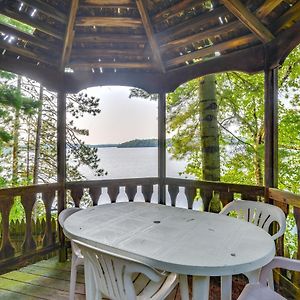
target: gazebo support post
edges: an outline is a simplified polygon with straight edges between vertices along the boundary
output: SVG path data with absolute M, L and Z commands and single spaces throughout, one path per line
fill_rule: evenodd
M 57 93 L 57 181 L 60 185 L 58 193 L 58 214 L 65 208 L 66 198 L 65 188 L 66 178 L 66 94 L 63 90 Z M 62 229 L 58 224 L 59 232 L 59 239 L 60 243 L 59 256 L 59 261 L 66 261 L 67 255 L 67 250 L 65 246 L 65 238 Z
M 265 79 L 264 83 L 265 87 L 265 110 L 264 115 L 265 137 L 265 185 L 268 189 L 268 187 L 278 187 L 278 68 L 265 70 Z
M 166 94 L 164 93 L 159 93 L 158 106 L 158 176 L 159 180 L 158 195 L 158 203 L 163 204 L 165 204 L 166 200 L 166 190 L 165 186 L 166 170 Z

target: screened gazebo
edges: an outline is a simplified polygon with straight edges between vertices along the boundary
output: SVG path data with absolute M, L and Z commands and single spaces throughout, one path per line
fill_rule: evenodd
M 0 11 L 2 15 L 27 25 L 28 30 L 24 31 L 0 22 L 0 68 L 36 80 L 48 89 L 58 93 L 57 129 L 57 183 L 5 189 L 0 190 L 0 210 L 2 218 L 0 265 L 5 269 L 14 268 L 25 261 L 60 249 L 60 257 L 64 257 L 65 241 L 57 225 L 52 222 L 51 207 L 57 198 L 58 213 L 65 208 L 66 191 L 70 192 L 75 206 L 79 206 L 83 193 L 87 190 L 95 206 L 106 187 L 112 203 L 116 201 L 120 187 L 124 187 L 129 201 L 133 201 L 139 186 L 146 201 L 150 203 L 154 184 L 159 186 L 158 203 L 165 204 L 166 192 L 170 196 L 172 205 L 176 206 L 176 198 L 179 192 L 179 187 L 183 187 L 188 201 L 188 207 L 192 208 L 197 190 L 220 192 L 220 199 L 225 204 L 237 197 L 254 200 L 259 198 L 278 206 L 288 213 L 289 205 L 293 205 L 298 231 L 300 227 L 300 196 L 277 189 L 278 165 L 277 75 L 278 69 L 288 55 L 300 42 L 300 1 L 257 0 L 253 1 L 237 0 L 208 1 L 196 0 L 69 0 L 65 1 L 49 0 L 0 0 Z M 166 93 L 174 91 L 179 85 L 198 77 L 226 71 L 240 71 L 248 73 L 265 72 L 265 186 L 253 186 L 166 178 Z M 79 92 L 89 86 L 120 85 L 140 88 L 150 93 L 159 93 L 158 134 L 159 142 L 158 177 L 115 180 L 105 180 L 74 182 L 66 182 L 66 94 Z M 26 216 L 26 227 L 21 249 L 17 250 L 10 237 L 9 214 L 15 198 L 20 197 Z M 31 221 L 32 211 L 38 195 L 42 195 L 46 213 L 43 238 L 40 244 L 35 239 Z M 278 254 L 283 254 L 284 244 L 282 239 L 277 243 Z

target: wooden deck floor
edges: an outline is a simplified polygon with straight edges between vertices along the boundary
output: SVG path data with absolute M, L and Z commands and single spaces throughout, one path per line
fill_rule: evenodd
M 0 300 L 15 300 L 44 299 L 59 300 L 68 299 L 69 291 L 70 267 L 70 262 L 63 263 L 59 263 L 57 257 L 46 260 L 44 260 L 12 272 L 0 275 Z M 84 275 L 82 266 L 79 266 L 76 289 L 76 300 L 81 300 L 85 299 Z M 220 300 L 220 279 L 215 277 L 216 278 L 211 278 L 210 293 L 210 300 Z M 245 280 L 240 277 L 234 277 L 233 282 L 233 290 L 232 299 L 236 300 L 245 285 Z M 166 300 L 180 300 L 179 288 L 177 287 Z M 299 299 L 297 296 L 293 297 L 287 297 L 287 293 L 283 293 L 287 298 L 292 300 Z
M 63 263 L 59 263 L 57 257 L 55 257 L 48 260 L 44 260 L 12 272 L 0 275 L 0 299 L 4 300 L 22 299 L 26 300 L 33 299 L 54 299 L 59 300 L 64 299 L 68 299 L 69 292 L 70 262 Z M 84 288 L 84 281 L 83 268 L 79 266 L 80 269 L 78 273 L 76 291 L 76 299 L 80 300 L 85 299 Z
M 70 267 L 70 262 L 63 263 L 59 263 L 57 257 L 55 257 L 48 260 L 44 260 L 12 272 L 0 275 L 0 300 L 14 300 L 45 299 L 61 300 L 68 299 L 69 291 Z M 83 267 L 79 265 L 79 271 L 77 276 L 76 295 L 76 300 L 81 300 L 85 299 L 84 276 L 83 271 Z M 172 300 L 177 299 L 175 290 L 168 300 Z

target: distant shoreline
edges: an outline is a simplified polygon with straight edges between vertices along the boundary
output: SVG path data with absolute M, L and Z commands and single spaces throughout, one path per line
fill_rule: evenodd
M 158 147 L 158 140 L 156 139 L 136 139 L 134 140 L 133 140 L 118 144 L 92 144 L 88 145 L 89 147 L 96 148 L 112 148 L 110 147 L 117 148 L 137 148 L 154 147 Z

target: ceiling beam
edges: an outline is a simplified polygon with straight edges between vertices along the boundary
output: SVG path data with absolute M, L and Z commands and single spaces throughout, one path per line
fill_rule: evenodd
M 223 25 L 214 27 L 206 30 L 204 30 L 198 33 L 194 34 L 178 39 L 176 39 L 160 45 L 160 50 L 163 52 L 170 50 L 174 50 L 179 49 L 188 45 L 202 41 L 206 39 L 221 35 L 225 33 L 227 34 L 232 31 L 239 29 L 243 26 L 238 20 L 231 22 Z
M 58 30 L 48 25 L 44 22 L 39 21 L 35 18 L 31 18 L 30 16 L 23 13 L 18 13 L 9 9 L 5 7 L 0 8 L 0 13 L 6 16 L 24 23 L 33 27 L 40 31 L 58 39 L 62 40 L 62 33 Z
M 173 40 L 178 36 L 179 36 L 188 32 L 193 32 L 193 30 L 200 31 L 198 30 L 204 26 L 207 26 L 207 23 L 210 22 L 215 19 L 216 21 L 216 25 L 220 24 L 218 18 L 223 16 L 224 15 L 229 13 L 227 9 L 225 7 L 221 6 L 209 12 L 206 12 L 198 16 L 192 18 L 186 21 L 181 22 L 178 24 L 170 27 L 163 31 L 156 33 L 155 36 L 158 42 L 164 41 L 164 42 L 168 41 Z
M 271 13 L 283 0 L 265 0 L 265 1 L 256 12 L 256 16 L 261 19 L 263 19 Z
M 106 49 L 96 48 L 98 49 L 92 48 L 73 48 L 71 55 L 72 58 L 78 57 L 87 58 L 91 58 L 93 57 L 98 60 L 98 58 L 107 57 L 111 57 L 113 60 L 114 56 L 127 56 L 129 57 L 134 56 L 132 57 L 138 56 L 143 57 L 144 55 L 144 49 L 136 49 L 138 48 L 130 49 L 110 49 L 104 48 Z
M 143 0 L 136 0 L 136 2 L 142 21 L 148 40 L 152 52 L 153 58 L 161 72 L 165 73 L 165 68 L 162 60 L 158 44 L 154 36 L 154 32 L 149 16 L 146 6 L 145 1 Z
M 74 42 L 83 43 L 132 43 L 145 44 L 147 41 L 147 37 L 144 35 L 129 35 L 125 34 L 103 33 L 76 33 L 75 35 Z
M 277 33 L 282 30 L 291 27 L 295 22 L 299 21 L 300 17 L 300 3 L 299 1 L 296 3 L 278 19 L 277 20 L 275 24 L 276 32 Z
M 47 57 L 40 54 L 37 54 L 23 47 L 20 47 L 18 46 L 2 40 L 0 40 L 0 48 L 7 50 L 7 51 L 15 53 L 18 57 L 19 56 L 35 60 L 37 62 L 42 62 L 50 65 L 54 65 L 56 63 L 51 59 L 50 59 Z
M 156 14 L 152 19 L 154 22 L 165 21 L 175 16 L 180 13 L 180 12 L 185 10 L 190 7 L 191 7 L 196 4 L 199 4 L 204 1 L 202 0 L 184 0 L 180 1 L 174 5 L 163 10 Z
M 3 34 L 11 35 L 26 42 L 29 42 L 34 45 L 39 47 L 40 48 L 46 49 L 48 50 L 49 48 L 53 50 L 57 51 L 59 47 L 56 45 L 48 42 L 44 39 L 42 39 L 31 34 L 20 31 L 14 27 L 12 27 L 9 25 L 0 24 L 0 32 L 5 33 Z
M 224 42 L 210 46 L 204 48 L 193 52 L 188 53 L 184 55 L 168 60 L 166 64 L 168 67 L 172 67 L 195 59 L 201 59 L 215 53 L 216 51 L 220 52 L 228 50 L 234 48 L 246 45 L 256 40 L 256 37 L 252 34 L 251 34 L 240 37 Z
M 89 17 L 85 16 L 87 17 L 78 17 L 76 22 L 76 26 L 92 26 L 113 27 L 123 27 L 138 28 L 142 28 L 142 23 L 140 19 L 124 17 Z
M 50 17 L 64 24 L 68 23 L 67 22 L 67 16 L 63 13 L 57 8 L 55 8 L 44 1 L 38 0 L 22 0 L 22 2 L 29 6 L 30 6 L 37 9 L 37 10 Z
M 121 69 L 125 69 L 123 68 L 129 69 L 133 68 L 138 69 L 148 69 L 153 67 L 152 64 L 143 62 L 97 62 L 93 63 L 71 63 L 67 66 L 69 66 L 74 69 L 89 70 L 93 68 L 104 68 Z
M 72 0 L 70 10 L 67 28 L 66 29 L 64 44 L 61 59 L 60 69 L 64 71 L 65 66 L 68 62 L 70 57 L 71 52 L 75 33 L 74 29 L 76 16 L 78 8 L 79 0 Z
M 136 8 L 135 2 L 131 0 L 101 0 L 103 1 L 95 0 L 82 0 L 80 4 L 80 6 L 100 7 L 113 8 Z
M 265 43 L 269 42 L 274 39 L 274 37 L 272 33 L 257 19 L 255 15 L 250 12 L 240 1 L 241 0 L 221 0 L 224 4 L 239 20 L 257 36 L 263 43 Z

